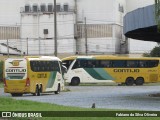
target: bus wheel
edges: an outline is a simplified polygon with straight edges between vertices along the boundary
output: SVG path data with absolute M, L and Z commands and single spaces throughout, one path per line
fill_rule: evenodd
M 135 80 L 135 84 L 138 85 L 143 85 L 144 81 L 144 78 L 143 77 L 139 77 Z
M 16 97 L 24 95 L 21 93 L 11 93 L 12 97 Z
M 40 91 L 41 94 L 43 90 L 42 84 L 40 86 L 39 92 Z
M 35 96 L 40 96 L 40 90 L 37 84 L 36 88 L 35 93 L 32 94 Z
M 125 84 L 128 86 L 132 86 L 134 83 L 134 78 L 130 77 L 128 79 L 127 77 Z
M 58 84 L 58 87 L 56 92 L 55 90 L 55 94 L 59 94 L 60 92 L 60 84 Z
M 80 79 L 78 77 L 74 77 L 73 79 L 72 77 L 71 84 L 73 86 L 78 86 L 80 83 Z

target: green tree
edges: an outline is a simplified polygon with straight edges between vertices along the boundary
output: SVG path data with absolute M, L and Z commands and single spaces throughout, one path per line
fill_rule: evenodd
M 150 53 L 144 53 L 143 56 L 146 57 L 160 57 L 160 45 L 158 43 L 158 46 L 156 46 L 152 49 Z
M 151 50 L 150 55 L 152 57 L 160 57 L 160 46 L 157 46 L 155 47 Z

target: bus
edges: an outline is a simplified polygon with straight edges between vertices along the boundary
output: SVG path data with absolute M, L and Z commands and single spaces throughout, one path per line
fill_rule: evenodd
M 62 67 L 62 63 L 60 59 L 56 57 L 48 56 L 40 56 L 34 57 L 27 56 L 29 57 L 19 58 L 9 58 L 5 60 L 4 65 L 4 92 L 7 93 L 11 93 L 12 96 L 22 96 L 22 95 L 27 93 L 31 93 L 35 96 L 40 96 L 41 93 L 50 92 L 55 92 L 55 94 L 59 94 L 62 89 L 63 91 L 64 87 L 64 83 Z
M 160 72 L 160 67 L 159 58 L 131 58 L 127 57 L 109 56 L 102 55 L 100 56 L 90 56 L 82 57 L 80 56 L 75 59 L 70 66 L 65 76 L 66 82 L 71 84 L 72 85 L 78 85 L 81 83 L 92 83 L 107 82 L 111 82 L 111 81 L 115 82 L 119 84 L 126 84 L 127 86 L 138 85 L 143 85 L 144 83 L 148 83 L 159 82 Z

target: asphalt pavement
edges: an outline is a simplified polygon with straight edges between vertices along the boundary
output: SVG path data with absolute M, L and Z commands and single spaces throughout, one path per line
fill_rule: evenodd
M 53 93 L 50 93 L 42 94 L 42 96 L 33 96 L 30 94 L 26 94 L 21 97 L 12 97 L 15 99 L 19 99 L 36 101 L 48 103 L 52 103 L 60 105 L 69 106 L 74 106 L 79 107 L 90 108 L 94 102 L 97 109 L 98 108 L 117 109 L 141 110 L 154 111 L 160 111 L 160 97 L 154 97 L 149 95 L 154 94 L 160 93 L 160 86 L 67 86 L 66 88 L 71 90 L 68 92 L 61 92 L 61 93 L 57 95 Z M 0 92 L 0 96 L 11 97 L 11 95 L 3 92 L 3 90 L 1 87 Z

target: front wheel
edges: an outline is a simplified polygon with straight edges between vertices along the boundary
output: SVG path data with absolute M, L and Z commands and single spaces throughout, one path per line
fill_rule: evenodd
M 58 84 L 58 87 L 56 92 L 55 90 L 55 94 L 59 94 L 60 92 L 60 84 Z
M 78 86 L 80 83 L 80 79 L 78 77 L 74 77 L 73 79 L 72 77 L 71 84 L 73 86 Z

